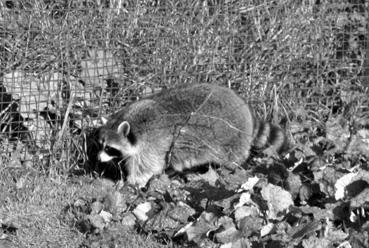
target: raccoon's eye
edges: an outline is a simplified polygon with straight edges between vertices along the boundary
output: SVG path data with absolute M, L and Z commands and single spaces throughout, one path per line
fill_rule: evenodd
M 119 150 L 109 146 L 106 146 L 104 149 L 105 152 L 109 155 L 115 157 L 121 157 L 122 155 L 122 154 Z

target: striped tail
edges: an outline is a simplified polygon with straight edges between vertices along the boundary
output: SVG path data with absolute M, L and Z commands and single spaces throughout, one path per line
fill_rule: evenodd
M 288 144 L 286 136 L 284 131 L 280 127 L 267 122 L 265 122 L 254 120 L 254 135 L 253 139 L 252 150 L 256 152 L 261 152 L 267 155 L 277 155 L 284 151 L 288 149 Z

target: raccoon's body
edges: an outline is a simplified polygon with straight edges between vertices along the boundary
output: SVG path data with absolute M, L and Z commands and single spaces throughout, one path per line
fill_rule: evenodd
M 263 123 L 257 120 L 246 103 L 230 89 L 210 84 L 199 84 L 164 91 L 149 98 L 131 104 L 113 115 L 110 119 L 99 131 L 99 142 L 103 148 L 98 155 L 100 161 L 107 162 L 114 158 L 122 158 L 126 167 L 128 183 L 144 186 L 153 175 L 160 174 L 168 166 L 177 171 L 181 171 L 201 165 L 212 163 L 219 164 L 242 163 L 248 158 L 251 147 L 271 149 L 277 151 L 283 147 L 286 141 L 284 133 L 278 128 L 267 123 Z

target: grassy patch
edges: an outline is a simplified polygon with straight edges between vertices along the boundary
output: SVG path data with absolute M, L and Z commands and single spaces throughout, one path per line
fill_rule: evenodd
M 97 198 L 103 194 L 104 190 L 100 184 L 88 177 L 75 178 L 73 181 L 63 177 L 56 178 L 38 173 L 31 170 L 27 170 L 19 168 L 7 168 L 0 170 L 0 223 L 6 226 L 11 226 L 16 228 L 16 232 L 9 232 L 7 239 L 11 240 L 12 244 L 16 247 L 83 247 L 82 245 L 86 237 L 75 228 L 69 226 L 61 220 L 60 215 L 63 208 L 68 204 L 81 197 L 86 198 Z M 114 242 L 125 245 L 119 247 L 158 247 L 160 245 L 146 237 L 142 237 L 137 234 L 122 230 L 117 238 Z

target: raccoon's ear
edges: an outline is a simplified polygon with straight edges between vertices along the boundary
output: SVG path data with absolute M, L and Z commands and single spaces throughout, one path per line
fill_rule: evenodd
M 117 130 L 119 134 L 121 134 L 125 137 L 127 137 L 129 135 L 130 131 L 130 125 L 127 121 L 123 121 L 118 127 L 118 130 Z

